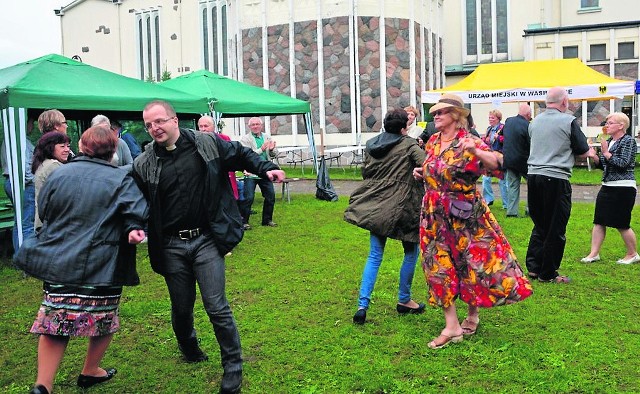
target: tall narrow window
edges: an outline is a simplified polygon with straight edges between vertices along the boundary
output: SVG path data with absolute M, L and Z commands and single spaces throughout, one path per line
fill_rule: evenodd
M 492 44 L 493 40 L 492 27 L 493 20 L 492 15 L 491 4 L 491 0 L 481 0 L 481 16 L 480 20 L 481 38 L 481 44 L 482 54 L 492 54 Z
M 477 55 L 477 26 L 476 7 L 475 0 L 466 0 L 466 22 L 467 32 L 466 36 L 467 42 L 466 46 L 467 48 L 467 55 Z
M 213 27 L 211 31 L 211 39 L 213 46 L 212 54 L 213 54 L 215 60 L 214 63 L 214 71 L 219 73 L 218 49 L 218 30 L 217 26 L 218 24 L 217 11 L 218 7 L 214 6 L 211 10 L 212 20 L 212 25 Z
M 145 80 L 145 74 L 144 69 L 145 71 L 144 63 L 143 58 L 144 60 L 143 28 L 143 23 L 141 17 L 138 21 L 138 30 L 137 28 L 138 38 L 137 42 L 138 44 L 139 68 L 139 75 L 140 79 Z
M 497 53 L 508 53 L 508 28 L 507 5 L 507 0 L 496 0 L 496 29 Z
M 491 60 L 503 60 L 508 58 L 509 46 L 509 25 L 508 0 L 465 0 L 466 56 L 465 63 L 472 63 Z
M 228 7 L 228 0 L 200 0 L 201 19 L 202 47 L 203 60 L 202 64 L 205 69 L 224 75 L 229 75 L 229 51 L 227 39 L 228 35 L 227 15 Z
M 146 10 L 142 11 L 137 11 L 135 15 L 136 17 L 137 28 L 135 29 L 138 59 L 137 60 L 140 79 L 144 80 L 149 79 L 159 81 L 161 76 L 161 67 L 162 61 L 160 43 L 160 20 L 158 10 Z
M 202 29 L 203 51 L 204 69 L 209 69 L 209 41 L 208 18 L 208 13 L 207 9 L 202 9 Z
M 149 78 L 149 79 L 153 78 L 152 65 L 153 67 L 152 56 L 152 46 L 151 23 L 151 18 L 147 15 L 146 20 L 147 54 L 147 65 L 145 78 Z
M 224 75 L 228 75 L 228 56 L 227 33 L 227 5 L 223 5 L 221 8 L 221 31 L 222 53 L 223 64 L 222 69 Z
M 156 81 L 161 82 L 161 64 L 160 47 L 158 44 L 160 40 L 160 35 L 159 16 L 155 15 L 155 21 L 154 25 L 155 29 L 155 44 L 156 42 L 155 49 L 155 71 Z

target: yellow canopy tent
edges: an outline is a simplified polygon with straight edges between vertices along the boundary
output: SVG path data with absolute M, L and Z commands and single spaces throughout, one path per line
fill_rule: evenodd
M 466 104 L 479 103 L 490 103 L 497 104 L 503 102 L 544 101 L 548 89 L 555 86 L 560 86 L 567 89 L 570 100 L 600 100 L 620 98 L 634 94 L 634 81 L 627 81 L 615 79 L 601 73 L 587 66 L 578 59 L 561 59 L 555 60 L 535 61 L 481 64 L 469 75 L 461 81 L 445 88 L 422 92 L 421 98 L 423 103 L 436 103 L 443 93 L 453 93 L 459 95 Z

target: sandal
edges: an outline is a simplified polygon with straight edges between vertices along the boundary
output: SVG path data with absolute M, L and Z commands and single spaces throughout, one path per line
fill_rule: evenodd
M 471 320 L 467 317 L 468 318 L 465 318 L 461 324 L 462 329 L 463 331 L 463 335 L 474 335 L 476 332 L 477 328 L 479 324 L 479 320 L 475 322 Z
M 431 349 L 440 349 L 446 346 L 450 343 L 459 343 L 463 341 L 463 335 L 454 336 L 450 336 L 442 334 L 430 341 L 428 347 Z
M 568 277 L 559 275 L 554 278 L 548 279 L 544 279 L 538 278 L 539 282 L 546 283 L 561 283 L 563 284 L 568 283 L 572 280 Z

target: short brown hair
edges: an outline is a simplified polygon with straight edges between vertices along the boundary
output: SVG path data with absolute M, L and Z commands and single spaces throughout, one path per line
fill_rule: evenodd
M 117 148 L 118 139 L 112 131 L 106 125 L 100 125 L 91 127 L 84 132 L 81 137 L 82 153 L 86 156 L 94 158 L 98 158 L 103 160 L 110 161 Z
M 157 105 L 162 106 L 165 110 L 168 116 L 173 117 L 177 116 L 176 112 L 172 105 L 165 101 L 161 100 L 153 100 L 145 105 L 143 111 L 147 111 L 150 108 Z
M 47 110 L 42 112 L 38 118 L 38 126 L 40 130 L 43 134 L 52 131 L 54 131 L 55 127 L 60 125 L 66 121 L 65 116 L 58 110 L 56 109 Z

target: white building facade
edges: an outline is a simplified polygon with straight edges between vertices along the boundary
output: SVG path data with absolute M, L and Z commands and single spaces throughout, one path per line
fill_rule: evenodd
M 310 102 L 315 127 L 326 132 L 326 145 L 358 144 L 379 132 L 386 109 L 413 105 L 420 108 L 420 91 L 444 86 L 443 39 L 444 19 L 443 0 L 89 0 L 77 0 L 55 12 L 61 17 L 63 56 L 78 56 L 83 62 L 131 77 L 158 81 L 169 73 L 174 77 L 200 69 L 205 69 Z M 301 117 L 280 115 L 265 121 L 267 131 L 283 144 L 304 144 L 305 136 Z M 245 132 L 245 123 L 227 121 L 228 134 L 239 135 Z

